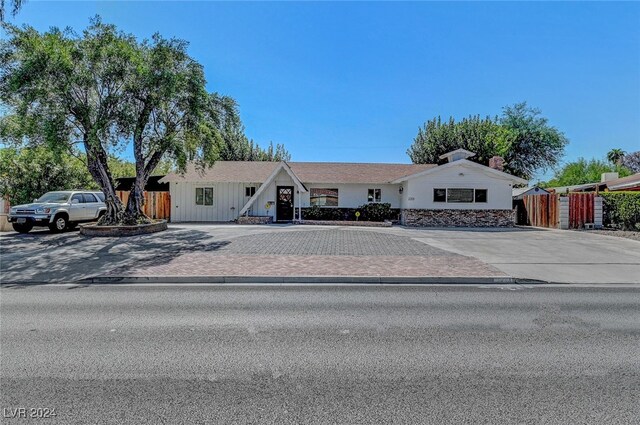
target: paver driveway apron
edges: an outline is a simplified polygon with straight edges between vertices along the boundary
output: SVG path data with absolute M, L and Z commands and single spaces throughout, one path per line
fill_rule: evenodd
M 2 263 L 1 283 L 50 283 L 83 281 L 89 279 L 141 278 L 150 281 L 180 277 L 182 282 L 198 277 L 198 281 L 216 281 L 212 277 L 302 277 L 344 277 L 383 277 L 468 277 L 496 277 L 504 279 L 505 274 L 475 259 L 445 251 L 414 240 L 409 235 L 399 235 L 388 232 L 372 232 L 359 229 L 322 226 L 288 226 L 184 225 L 170 225 L 168 231 L 155 234 L 118 238 L 88 238 L 73 232 L 54 235 L 47 232 L 34 232 L 28 235 L 6 234 L 0 237 L 0 256 Z
M 450 277 L 499 277 L 507 275 L 476 259 L 434 247 L 406 236 L 344 227 L 330 227 L 318 229 L 315 225 L 312 230 L 305 228 L 290 228 L 285 231 L 274 231 L 230 238 L 228 243 L 214 250 L 196 250 L 178 255 L 164 263 L 132 268 L 128 267 L 112 270 L 108 275 L 115 276 L 304 276 L 423 277 L 427 276 Z

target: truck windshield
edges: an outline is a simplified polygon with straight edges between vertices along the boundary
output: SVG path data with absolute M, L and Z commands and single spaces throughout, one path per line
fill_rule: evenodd
M 51 203 L 62 203 L 67 201 L 69 197 L 70 193 L 66 192 L 49 192 L 40 197 L 36 202 Z

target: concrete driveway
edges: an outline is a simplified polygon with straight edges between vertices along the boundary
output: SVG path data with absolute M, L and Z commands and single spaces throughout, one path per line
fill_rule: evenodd
M 623 238 L 600 235 L 595 232 L 569 231 L 533 228 L 497 229 L 419 229 L 393 228 L 389 230 L 400 235 L 406 235 L 435 247 L 463 255 L 474 257 L 516 278 L 535 279 L 551 282 L 574 283 L 640 283 L 640 242 Z
M 75 232 L 53 235 L 46 232 L 34 232 L 24 236 L 12 233 L 0 235 L 0 281 L 4 283 L 33 282 L 68 282 L 94 277 L 159 277 L 178 278 L 222 276 L 326 276 L 344 279 L 348 277 L 423 277 L 470 278 L 509 277 L 567 283 L 640 283 L 640 242 L 585 232 L 549 230 L 525 228 L 507 229 L 414 229 L 401 227 L 381 228 L 276 225 L 266 226 L 175 224 L 167 232 L 126 238 L 86 238 Z

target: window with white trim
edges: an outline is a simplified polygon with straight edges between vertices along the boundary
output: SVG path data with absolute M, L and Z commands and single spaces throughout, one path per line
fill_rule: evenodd
M 368 189 L 368 194 L 367 199 L 368 203 L 380 203 L 381 201 L 381 189 L 377 188 L 379 189 Z
M 326 206 L 337 207 L 339 204 L 339 192 L 337 188 L 332 189 L 330 188 L 310 188 L 310 206 Z
M 250 186 L 252 187 L 245 187 L 245 196 L 247 197 L 251 197 L 255 194 L 256 190 L 256 187 L 254 186 Z
M 433 203 L 486 203 L 488 198 L 488 189 L 457 188 L 433 188 Z
M 196 197 L 195 201 L 196 205 L 209 206 L 213 206 L 213 187 L 201 187 L 196 189 Z

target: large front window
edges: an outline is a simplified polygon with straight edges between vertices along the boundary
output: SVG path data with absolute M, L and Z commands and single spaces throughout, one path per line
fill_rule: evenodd
M 487 203 L 487 189 L 456 188 L 435 188 L 433 191 L 433 202 L 438 203 Z
M 310 190 L 310 206 L 329 206 L 338 207 L 338 189 L 312 188 Z

